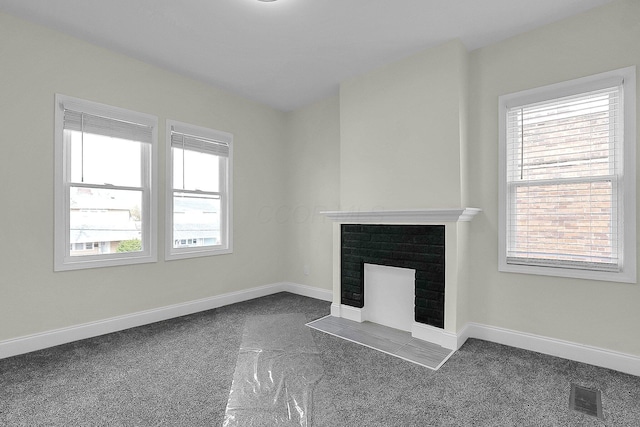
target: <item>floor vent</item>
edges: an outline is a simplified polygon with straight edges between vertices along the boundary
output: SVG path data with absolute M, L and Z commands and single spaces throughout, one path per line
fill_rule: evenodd
M 603 418 L 601 399 L 601 392 L 596 389 L 591 389 L 574 384 L 571 384 L 570 401 L 569 405 L 570 409 L 592 416 L 596 417 L 602 420 Z

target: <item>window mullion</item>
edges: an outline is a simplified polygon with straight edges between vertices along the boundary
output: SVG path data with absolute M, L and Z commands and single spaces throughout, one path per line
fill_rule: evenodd
M 64 233 L 64 257 L 65 262 L 69 259 L 70 255 L 70 194 L 71 166 L 71 134 L 63 129 L 62 131 L 63 155 L 62 164 L 63 174 L 63 182 L 62 186 L 64 194 L 64 209 L 63 213 Z
M 175 193 L 179 193 L 192 195 L 213 196 L 221 196 L 225 193 L 221 192 L 210 191 L 196 190 L 190 190 L 178 189 L 174 188 L 173 191 Z
M 134 191 L 139 191 L 144 192 L 147 187 L 145 186 L 138 187 L 136 186 L 123 186 L 108 184 L 92 184 L 84 183 L 70 182 L 67 184 L 71 187 L 85 188 L 92 189 L 90 188 L 97 189 L 113 190 Z
M 222 192 L 220 203 L 221 207 L 221 214 L 220 218 L 221 230 L 221 243 L 227 247 L 228 242 L 228 208 L 228 194 L 229 190 L 227 184 L 227 178 L 228 174 L 227 167 L 227 159 L 220 156 L 218 161 L 219 167 L 219 185 Z

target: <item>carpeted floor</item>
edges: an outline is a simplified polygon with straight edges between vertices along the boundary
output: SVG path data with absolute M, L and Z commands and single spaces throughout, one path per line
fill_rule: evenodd
M 302 313 L 308 322 L 329 314 L 329 303 L 285 293 L 272 296 L 7 359 L 0 360 L 0 426 L 218 426 L 222 424 L 240 346 L 245 317 L 263 314 Z M 323 376 L 314 388 L 312 426 L 625 426 L 640 426 L 640 377 L 478 340 L 470 340 L 438 370 L 434 371 L 312 329 L 312 337 L 321 354 Z M 568 409 L 571 383 L 599 389 L 602 394 L 604 421 Z

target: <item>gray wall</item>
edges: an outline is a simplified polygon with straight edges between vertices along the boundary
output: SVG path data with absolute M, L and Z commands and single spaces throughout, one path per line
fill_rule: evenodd
M 264 206 L 284 205 L 285 114 L 130 58 L 0 13 L 0 112 L 3 124 L 0 211 L 0 258 L 3 264 L 0 279 L 0 341 L 7 339 L 169 305 L 281 281 L 283 276 L 284 223 L 260 220 Z M 54 96 L 55 92 L 159 116 L 159 121 L 159 263 L 53 273 L 53 176 Z M 169 118 L 234 134 L 234 254 L 166 262 L 162 260 L 164 252 L 164 179 L 165 149 L 164 120 Z
M 640 2 L 633 0 L 617 1 L 575 17 L 470 53 L 470 113 L 469 117 L 470 205 L 484 208 L 484 213 L 471 223 L 470 256 L 470 318 L 476 322 L 633 354 L 640 355 L 640 285 L 503 273 L 497 272 L 498 200 L 498 156 L 497 99 L 500 95 L 633 65 L 640 66 Z

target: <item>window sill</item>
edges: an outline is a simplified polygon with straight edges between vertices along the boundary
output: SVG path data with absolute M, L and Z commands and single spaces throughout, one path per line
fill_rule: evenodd
M 98 268 L 106 267 L 123 266 L 147 263 L 153 263 L 157 262 L 157 256 L 153 255 L 142 255 L 140 256 L 135 256 L 119 258 L 99 259 L 90 259 L 92 260 L 81 259 L 63 262 L 64 261 L 57 261 L 54 266 L 54 271 L 58 272 L 61 271 L 67 271 Z
M 230 248 L 218 248 L 214 249 L 208 249 L 194 250 L 175 252 L 167 252 L 165 255 L 165 260 L 167 261 L 183 259 L 202 257 L 229 254 L 233 253 L 233 250 Z
M 569 278 L 592 280 L 627 283 L 636 283 L 636 274 L 634 266 L 620 272 L 613 272 L 589 270 L 576 269 L 557 267 L 552 267 L 524 265 L 507 264 L 505 260 L 501 260 L 498 269 L 501 272 L 527 274 L 549 276 Z

